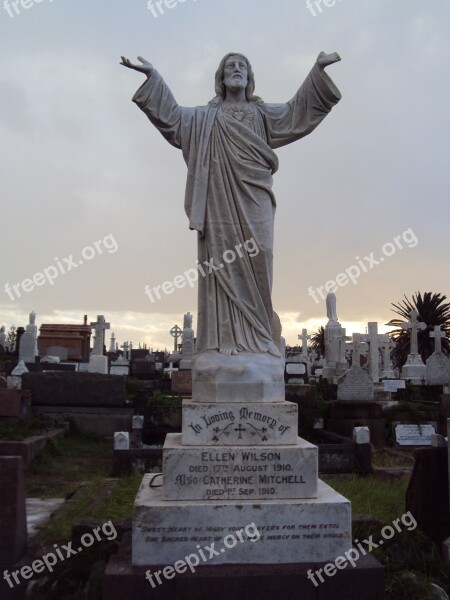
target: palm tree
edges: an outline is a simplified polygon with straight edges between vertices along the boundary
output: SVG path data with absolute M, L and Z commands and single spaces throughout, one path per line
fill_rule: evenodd
M 405 363 L 410 350 L 410 332 L 401 328 L 401 324 L 410 320 L 410 312 L 415 309 L 418 313 L 418 320 L 426 324 L 427 328 L 418 332 L 418 348 L 424 362 L 434 351 L 434 339 L 429 334 L 433 331 L 435 326 L 440 326 L 447 335 L 442 340 L 442 352 L 448 356 L 450 352 L 450 304 L 445 302 L 446 296 L 439 293 L 426 292 L 423 295 L 417 291 L 410 301 L 405 294 L 405 299 L 397 304 L 392 303 L 392 311 L 403 318 L 393 319 L 386 325 L 398 328 L 388 334 L 397 344 L 392 353 L 392 359 L 396 368 L 401 368 Z
M 325 356 L 325 331 L 323 326 L 320 326 L 317 332 L 311 336 L 311 349 L 318 353 L 319 356 Z

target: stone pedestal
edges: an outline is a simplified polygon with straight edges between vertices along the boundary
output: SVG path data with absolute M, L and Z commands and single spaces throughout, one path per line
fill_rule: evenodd
M 255 355 L 221 356 L 217 351 L 194 357 L 193 382 L 193 399 L 183 401 L 182 434 L 167 434 L 163 452 L 163 475 L 146 474 L 135 501 L 132 535 L 132 568 L 171 565 L 209 546 L 217 549 L 208 560 L 208 565 L 282 565 L 333 561 L 351 548 L 351 503 L 318 479 L 318 448 L 298 436 L 298 407 L 284 400 L 283 360 L 267 355 Z M 250 528 L 254 536 L 247 535 Z
M 90 374 L 91 373 L 108 374 L 108 359 L 106 356 L 98 355 L 91 355 L 89 361 L 89 366 L 88 370 Z
M 151 474 L 146 474 L 136 499 L 133 523 L 133 566 L 156 565 L 171 565 L 196 551 L 196 544 L 209 545 L 214 542 L 219 553 L 208 561 L 211 565 L 222 564 L 281 564 L 334 561 L 336 557 L 345 553 L 351 546 L 351 506 L 349 501 L 320 481 L 317 498 L 312 499 L 275 501 L 266 500 L 256 503 L 250 499 L 240 499 L 236 501 L 168 501 L 163 498 L 163 488 L 150 488 Z M 244 543 L 240 542 L 232 548 L 226 548 L 226 537 L 252 524 L 259 530 L 260 540 L 243 535 Z
M 277 358 L 267 354 L 258 354 L 247 352 L 241 352 L 235 356 L 225 356 L 216 351 L 209 351 L 198 355 L 194 355 L 192 372 L 193 382 L 193 397 L 195 401 L 207 403 L 220 402 L 284 402 L 284 362 L 282 358 Z
M 401 378 L 405 380 L 410 380 L 412 384 L 417 385 L 422 385 L 422 380 L 426 380 L 426 366 L 423 362 L 420 354 L 409 354 L 407 361 L 402 368 L 401 374 Z

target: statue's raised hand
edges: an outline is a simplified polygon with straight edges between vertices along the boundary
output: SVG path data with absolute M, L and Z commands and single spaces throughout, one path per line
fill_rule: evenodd
M 121 58 L 122 60 L 120 64 L 126 67 L 143 73 L 149 77 L 154 69 L 153 65 L 141 56 L 138 56 L 138 60 L 143 64 L 139 64 L 141 65 L 131 63 L 130 60 L 122 56 Z
M 341 59 L 340 55 L 336 52 L 329 54 L 327 54 L 322 51 L 319 55 L 317 59 L 317 63 L 320 68 L 324 69 L 325 67 L 330 65 L 336 62 L 339 62 Z

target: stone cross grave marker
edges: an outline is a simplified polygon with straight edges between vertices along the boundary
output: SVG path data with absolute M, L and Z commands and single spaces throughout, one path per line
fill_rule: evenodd
M 378 322 L 368 322 L 368 333 L 361 336 L 361 340 L 369 344 L 369 374 L 373 382 L 378 382 L 380 377 L 379 360 L 379 345 L 386 343 L 388 337 L 384 334 L 378 334 Z
M 89 325 L 95 329 L 95 337 L 94 346 L 92 354 L 95 355 L 103 355 L 104 342 L 105 338 L 105 331 L 110 329 L 110 323 L 105 322 L 105 317 L 102 315 L 98 315 L 97 322 L 92 323 Z
M 443 330 L 442 332 L 441 326 L 435 326 L 433 332 L 430 332 L 429 336 L 435 340 L 435 353 L 441 353 L 442 351 L 442 338 L 446 338 L 446 334 Z
M 409 314 L 410 314 L 410 321 L 406 323 L 401 324 L 402 329 L 407 330 L 411 330 L 410 350 L 410 354 L 418 354 L 418 330 L 425 330 L 427 326 L 424 322 L 419 322 L 418 317 L 418 313 L 416 310 L 412 310 Z
M 304 359 L 308 360 L 307 343 L 310 338 L 311 340 L 311 335 L 308 335 L 307 330 L 307 329 L 302 329 L 302 335 L 298 335 L 298 339 L 301 340 L 302 344 L 302 352 L 301 354 Z
M 174 352 L 178 352 L 178 340 L 182 333 L 181 329 L 178 325 L 174 325 L 170 331 L 170 333 L 174 339 Z

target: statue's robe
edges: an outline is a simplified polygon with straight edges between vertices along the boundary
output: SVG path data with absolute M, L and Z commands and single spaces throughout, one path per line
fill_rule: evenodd
M 206 276 L 199 270 L 198 322 L 196 352 L 226 348 L 262 353 L 274 347 L 271 330 L 273 312 L 271 299 L 273 260 L 273 234 L 276 202 L 272 190 L 272 177 L 278 168 L 278 160 L 274 150 L 302 138 L 313 131 L 341 98 L 339 91 L 326 73 L 315 65 L 292 100 L 282 104 L 268 104 L 261 101 L 252 101 L 245 106 L 245 115 L 234 105 L 219 102 L 207 106 L 188 108 L 179 106 L 160 74 L 155 70 L 132 98 L 170 144 L 182 150 L 188 169 L 185 203 L 190 228 L 198 231 L 198 259 Z

